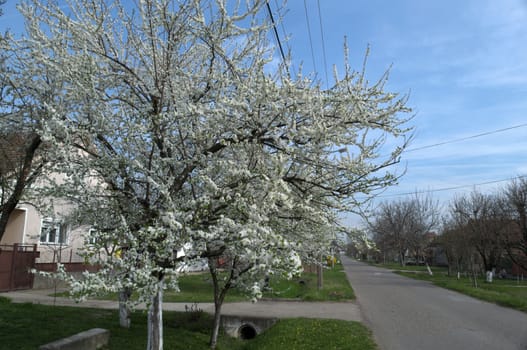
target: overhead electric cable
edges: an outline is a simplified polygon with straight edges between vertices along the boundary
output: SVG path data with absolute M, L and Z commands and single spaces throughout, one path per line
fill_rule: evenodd
M 409 152 L 426 149 L 444 145 L 447 144 L 463 141 L 480 137 L 489 135 L 506 131 L 527 126 L 527 123 L 522 124 L 518 125 L 486 132 L 470 136 L 451 140 L 423 146 L 410 149 L 404 150 L 404 152 Z
M 280 20 L 280 25 L 282 32 L 282 37 L 285 38 L 285 44 L 287 48 L 288 55 L 288 61 L 290 70 L 294 71 L 294 66 L 292 62 L 291 52 L 291 48 L 289 42 L 289 36 L 286 31 L 285 28 L 284 24 L 284 20 Z M 274 0 L 275 5 L 276 9 L 280 10 L 280 6 L 278 2 L 278 0 Z M 282 14 L 279 14 L 281 19 L 282 18 Z
M 404 196 L 423 193 L 431 193 L 449 191 L 458 189 L 467 188 L 485 185 L 497 183 L 514 180 L 516 179 L 527 178 L 527 175 L 524 175 L 516 177 L 489 181 L 480 183 L 464 185 L 454 186 L 428 190 L 419 190 L 411 192 L 407 192 L 394 194 L 381 194 L 375 197 L 395 197 Z
M 306 0 L 304 0 L 304 5 L 306 21 L 307 24 L 308 34 L 310 45 L 311 53 L 313 64 L 314 71 L 317 72 L 316 63 L 315 57 L 314 54 L 313 42 L 311 32 L 309 19 L 307 7 Z
M 284 65 L 288 75 L 289 75 L 289 70 L 287 64 L 287 62 L 282 45 L 280 39 L 277 29 L 273 14 L 271 8 L 269 4 L 269 1 L 266 1 L 267 8 L 273 27 L 273 28 L 277 42 L 281 55 Z
M 323 57 L 324 67 L 326 82 L 326 88 L 329 88 L 328 67 L 327 64 L 326 55 L 326 51 L 324 33 L 323 28 L 321 11 L 320 4 L 320 0 L 317 0 L 318 10 L 319 21 L 321 37 L 323 53 Z

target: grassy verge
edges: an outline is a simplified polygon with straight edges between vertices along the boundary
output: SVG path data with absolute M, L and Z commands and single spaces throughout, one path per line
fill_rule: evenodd
M 361 324 L 357 322 L 351 322 L 330 320 L 312 319 L 289 319 L 281 321 L 261 336 L 254 339 L 244 349 L 272 350 L 279 349 L 297 350 L 312 349 L 352 349 L 361 350 L 376 349 L 376 345 L 372 339 L 370 331 Z
M 346 301 L 355 299 L 354 293 L 347 279 L 343 268 L 341 264 L 337 264 L 332 268 L 324 269 L 323 280 L 323 288 L 319 290 L 317 287 L 317 277 L 316 273 L 303 273 L 299 276 L 289 280 L 275 278 L 271 278 L 269 284 L 271 289 L 263 294 L 263 298 L 282 299 L 295 299 L 305 301 Z M 191 274 L 181 276 L 179 282 L 180 292 L 167 291 L 164 296 L 164 302 L 213 302 L 212 285 L 209 273 L 203 273 L 201 274 Z M 228 293 L 225 302 L 245 301 L 249 300 L 248 296 L 235 289 L 231 289 Z M 98 298 L 103 299 L 117 300 L 117 295 L 106 295 Z M 68 292 L 64 293 L 59 293 L 59 296 L 68 296 Z
M 0 298 L 0 349 L 34 349 L 41 345 L 91 328 L 98 327 L 109 329 L 111 333 L 109 349 L 146 349 L 146 314 L 141 312 L 133 313 L 131 329 L 118 328 L 117 312 L 113 310 L 104 310 L 40 305 L 36 304 L 13 304 L 4 298 Z M 248 350 L 279 349 L 297 349 L 308 350 L 329 349 L 372 350 L 376 348 L 369 331 L 359 323 L 346 321 L 307 319 L 291 319 L 280 321 L 267 331 L 251 340 L 243 341 L 222 335 L 219 340 L 218 349 Z M 202 312 L 188 312 L 182 313 L 164 312 L 164 341 L 166 349 L 206 349 L 212 322 L 211 316 Z
M 342 265 L 338 264 L 332 268 L 324 269 L 323 278 L 323 288 L 318 291 L 317 284 L 317 277 L 316 273 L 309 273 L 305 272 L 300 275 L 289 280 L 276 278 L 271 278 L 269 284 L 270 290 L 263 294 L 263 298 L 282 299 L 296 299 L 306 301 L 340 301 L 353 300 L 355 297 L 352 289 L 347 279 Z M 208 273 L 181 276 L 179 283 L 181 292 L 167 292 L 165 296 L 165 302 L 213 302 L 212 288 L 212 284 Z M 241 301 L 249 300 L 247 296 L 236 289 L 231 289 L 227 295 L 226 302 Z
M 264 297 L 276 299 L 280 298 L 293 299 L 297 299 L 305 301 L 340 301 L 355 300 L 355 295 L 346 277 L 342 264 L 337 264 L 332 268 L 324 269 L 323 278 L 323 287 L 319 290 L 317 287 L 317 273 L 304 273 L 299 277 L 294 278 L 291 280 L 285 280 L 271 279 L 270 283 L 271 291 L 264 293 Z
M 517 282 L 513 280 L 504 280 L 496 279 L 491 283 L 486 283 L 483 278 L 478 279 L 478 288 L 474 287 L 473 280 L 468 277 L 462 277 L 458 280 L 456 276 L 449 276 L 444 273 L 437 273 L 431 276 L 426 273 L 415 273 L 398 271 L 398 273 L 408 277 L 429 281 L 438 286 L 449 289 L 486 301 L 492 302 L 504 306 L 527 312 L 527 281 L 521 282 Z
M 213 302 L 213 287 L 210 275 L 209 273 L 199 273 L 180 276 L 179 283 L 180 292 L 168 291 L 165 293 L 164 300 L 166 302 Z M 244 301 L 248 300 L 248 297 L 238 290 L 232 288 L 228 293 L 224 302 Z

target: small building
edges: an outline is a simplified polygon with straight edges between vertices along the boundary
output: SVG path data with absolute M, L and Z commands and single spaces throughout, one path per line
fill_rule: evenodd
M 67 216 L 75 209 L 73 204 L 60 198 L 45 198 L 46 196 L 34 194 L 30 196 L 26 194 L 9 216 L 5 230 L 0 240 L 0 252 L 4 255 L 1 259 L 8 259 L 7 255 L 12 256 L 14 261 L 18 251 L 22 252 L 29 251 L 35 252 L 32 256 L 36 261 L 31 262 L 27 261 L 28 266 L 16 266 L 18 270 L 26 272 L 31 268 L 48 271 L 55 271 L 57 261 L 71 265 L 70 270 L 81 271 L 85 268 L 82 253 L 83 247 L 90 242 L 91 225 L 74 225 L 67 222 Z M 34 181 L 31 182 L 33 190 L 41 188 L 48 182 L 60 182 L 66 177 L 62 174 L 57 174 L 46 170 L 44 158 L 39 151 L 43 146 L 37 149 L 30 170 L 23 168 L 27 147 L 39 135 L 20 133 L 10 133 L 0 136 L 0 194 L 2 199 L 8 198 L 13 189 L 16 182 L 22 171 L 30 171 Z M 4 275 L 9 274 L 12 281 L 14 273 L 4 266 L 2 270 Z M 12 269 L 15 269 L 15 264 L 10 264 Z M 0 202 L 1 208 L 6 202 Z M 71 268 L 74 264 L 79 266 Z
M 84 258 L 80 254 L 85 243 L 89 243 L 89 237 L 91 230 L 90 226 L 84 226 L 74 227 L 61 220 L 61 209 L 67 210 L 67 208 L 58 208 L 55 215 L 46 215 L 40 212 L 34 205 L 27 203 L 21 203 L 17 207 L 11 214 L 4 234 L 0 242 L 1 245 L 24 244 L 37 244 L 37 248 L 40 253 L 37 263 L 54 263 L 58 262 L 71 263 L 80 263 L 84 262 Z

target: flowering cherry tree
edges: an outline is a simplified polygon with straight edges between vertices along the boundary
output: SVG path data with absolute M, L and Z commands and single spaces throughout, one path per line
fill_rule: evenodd
M 40 89 L 34 89 L 38 79 L 20 66 L 18 53 L 9 46 L 11 35 L 7 33 L 4 35 L 0 34 L 0 241 L 4 235 L 10 216 L 29 189 L 41 173 L 44 166 L 47 161 L 41 138 L 38 132 L 47 116 L 40 107 L 58 93 L 51 85 L 44 95 Z M 40 72 L 39 77 L 45 76 L 45 72 Z M 0 0 L 0 5 L 4 4 Z
M 356 194 L 370 196 L 376 190 L 394 183 L 398 177 L 389 167 L 398 161 L 408 137 L 406 97 L 384 91 L 385 77 L 373 85 L 346 64 L 331 88 L 323 89 L 300 73 L 293 79 L 282 73 L 282 68 L 272 71 L 273 47 L 267 42 L 270 25 L 263 11 L 265 0 L 238 2 L 222 0 L 197 1 L 143 0 L 138 2 L 78 0 L 63 1 L 27 0 L 20 6 L 27 25 L 26 37 L 13 45 L 29 54 L 34 71 L 44 67 L 53 79 L 61 82 L 62 100 L 45 106 L 51 116 L 40 136 L 54 146 L 55 171 L 68 175 L 61 183 L 54 183 L 51 189 L 77 203 L 82 219 L 95 224 L 94 243 L 87 248 L 86 256 L 103 267 L 100 272 L 72 284 L 75 291 L 82 294 L 131 288 L 150 306 L 148 349 L 162 349 L 162 293 L 167 281 L 177 285 L 177 269 L 183 262 L 207 258 L 215 287 L 216 320 L 210 346 L 215 348 L 222 301 L 230 287 L 244 287 L 257 298 L 263 276 L 274 273 L 288 275 L 300 270 L 300 261 L 321 253 L 331 240 L 337 211 L 354 210 L 360 203 Z M 388 137 L 399 145 L 382 157 L 379 152 Z M 218 274 L 216 262 L 219 256 L 227 258 L 226 275 Z

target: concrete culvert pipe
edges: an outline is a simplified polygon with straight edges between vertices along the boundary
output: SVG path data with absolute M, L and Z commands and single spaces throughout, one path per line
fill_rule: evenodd
M 252 339 L 256 337 L 257 333 L 256 329 L 251 325 L 249 324 L 243 324 L 239 329 L 239 338 L 245 340 L 247 340 Z

